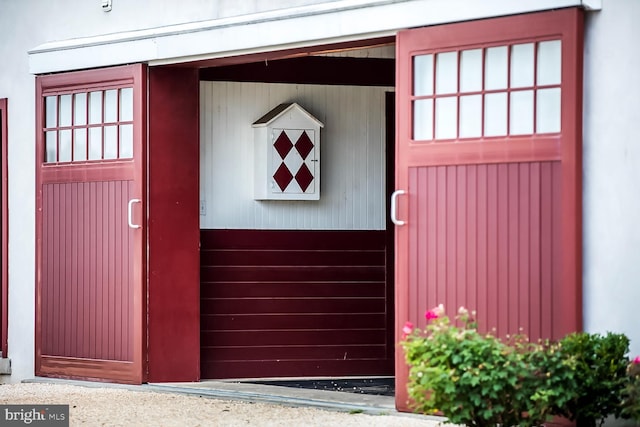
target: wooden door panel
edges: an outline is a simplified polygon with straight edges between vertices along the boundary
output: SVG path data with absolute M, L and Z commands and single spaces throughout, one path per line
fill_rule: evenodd
M 399 216 L 406 224 L 396 227 L 396 341 L 401 339 L 401 327 L 407 320 L 422 328 L 425 324 L 424 311 L 441 303 L 452 317 L 461 305 L 478 312 L 479 328 L 486 331 L 494 328 L 501 337 L 521 330 L 533 338 L 556 338 L 582 328 L 581 295 L 581 159 L 582 13 L 578 8 L 400 31 L 397 38 L 397 132 L 396 189 L 406 191 L 399 199 Z M 396 407 L 407 411 L 407 368 L 401 351 L 396 354 Z M 476 65 L 465 69 L 465 59 L 476 56 Z M 524 51 L 529 59 L 520 61 Z M 495 62 L 497 51 L 502 58 Z M 475 102 L 475 109 L 466 109 Z
M 558 185 L 561 175 L 559 162 L 533 162 L 525 163 L 436 166 L 409 169 L 409 186 L 415 199 L 411 205 L 409 229 L 409 245 L 415 252 L 409 263 L 409 291 L 408 318 L 420 319 L 426 310 L 443 303 L 452 315 L 460 305 L 478 310 L 478 321 L 484 331 L 495 327 L 498 335 L 515 334 L 523 327 L 533 339 L 555 336 L 552 307 L 557 305 L 557 296 L 553 291 L 560 283 L 559 267 L 561 258 L 558 229 L 552 226 L 559 223 L 560 194 Z
M 143 341 L 145 324 L 145 248 L 146 226 L 144 222 L 145 189 L 145 88 L 143 84 L 146 70 L 143 64 L 36 77 L 37 104 L 36 195 L 36 324 L 35 375 L 133 383 L 141 383 L 145 377 L 145 345 Z M 131 199 L 139 199 L 140 203 L 128 207 Z M 129 220 L 143 227 L 130 228 Z
M 133 271 L 132 258 L 133 240 L 127 224 L 126 211 L 128 199 L 132 198 L 133 185 L 131 181 L 53 183 L 43 185 L 43 247 L 46 255 L 43 260 L 42 351 L 45 355 L 108 360 L 133 361 L 132 311 L 133 305 Z

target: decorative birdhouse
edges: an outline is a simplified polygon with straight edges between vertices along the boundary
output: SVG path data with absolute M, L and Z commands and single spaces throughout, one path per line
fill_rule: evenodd
M 285 103 L 277 106 L 253 123 L 254 131 L 254 199 L 259 200 L 319 200 L 320 194 L 320 129 L 325 125 L 296 103 Z

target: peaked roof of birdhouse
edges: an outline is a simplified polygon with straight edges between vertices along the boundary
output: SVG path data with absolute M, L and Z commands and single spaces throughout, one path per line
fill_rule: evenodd
M 262 126 L 266 126 L 270 124 L 278 118 L 288 112 L 292 109 L 297 109 L 305 115 L 307 116 L 319 126 L 324 128 L 324 124 L 298 104 L 294 102 L 289 103 L 284 103 L 280 104 L 261 117 L 251 125 L 255 127 Z

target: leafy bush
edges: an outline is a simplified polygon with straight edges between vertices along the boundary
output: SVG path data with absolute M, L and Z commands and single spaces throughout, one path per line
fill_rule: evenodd
M 505 342 L 490 334 L 479 333 L 472 313 L 461 307 L 457 319 L 462 326 L 455 326 L 444 313 L 444 309 L 441 305 L 425 314 L 429 323 L 424 332 L 417 330 L 408 322 L 403 329 L 405 337 L 402 343 L 407 361 L 410 366 L 408 390 L 414 406 L 419 411 L 425 413 L 442 413 L 451 423 L 477 427 L 501 425 L 508 426 L 520 425 L 524 427 L 540 425 L 550 417 L 554 408 L 562 407 L 574 398 L 575 381 L 572 361 L 564 357 L 558 344 L 547 342 L 535 344 L 529 342 L 525 336 L 516 336 Z
M 623 398 L 622 403 L 621 415 L 625 418 L 630 418 L 640 423 L 640 356 L 638 356 L 629 363 L 627 369 L 628 381 L 622 393 Z
M 608 333 L 604 335 L 581 332 L 567 335 L 559 343 L 566 358 L 571 359 L 575 366 L 575 377 L 577 385 L 575 396 L 563 405 L 558 405 L 555 412 L 577 422 L 577 425 L 586 427 L 601 426 L 607 416 L 612 415 L 620 417 L 622 409 L 622 394 L 627 382 L 627 372 L 629 339 L 623 334 Z

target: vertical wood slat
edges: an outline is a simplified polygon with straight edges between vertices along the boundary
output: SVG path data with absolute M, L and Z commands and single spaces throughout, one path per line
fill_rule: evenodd
M 130 261 L 133 247 L 129 229 L 126 223 L 126 203 L 130 196 L 134 184 L 130 181 L 109 181 L 105 182 L 87 182 L 53 183 L 43 185 L 43 252 L 42 303 L 42 355 L 112 360 L 131 361 L 133 357 L 131 344 L 132 336 L 129 316 L 123 318 L 122 313 L 131 312 L 132 272 Z
M 443 302 L 449 315 L 454 315 L 460 305 L 477 310 L 480 327 L 484 330 L 495 329 L 500 336 L 517 333 L 522 328 L 532 339 L 558 337 L 559 332 L 554 330 L 553 313 L 561 303 L 554 292 L 560 284 L 561 257 L 558 225 L 561 199 L 559 187 L 560 162 L 532 162 L 523 163 L 420 167 L 409 169 L 409 186 L 416 215 L 408 226 L 416 229 L 410 233 L 409 249 L 413 251 L 409 264 L 410 320 L 421 326 L 425 323 L 423 315 L 426 310 Z

